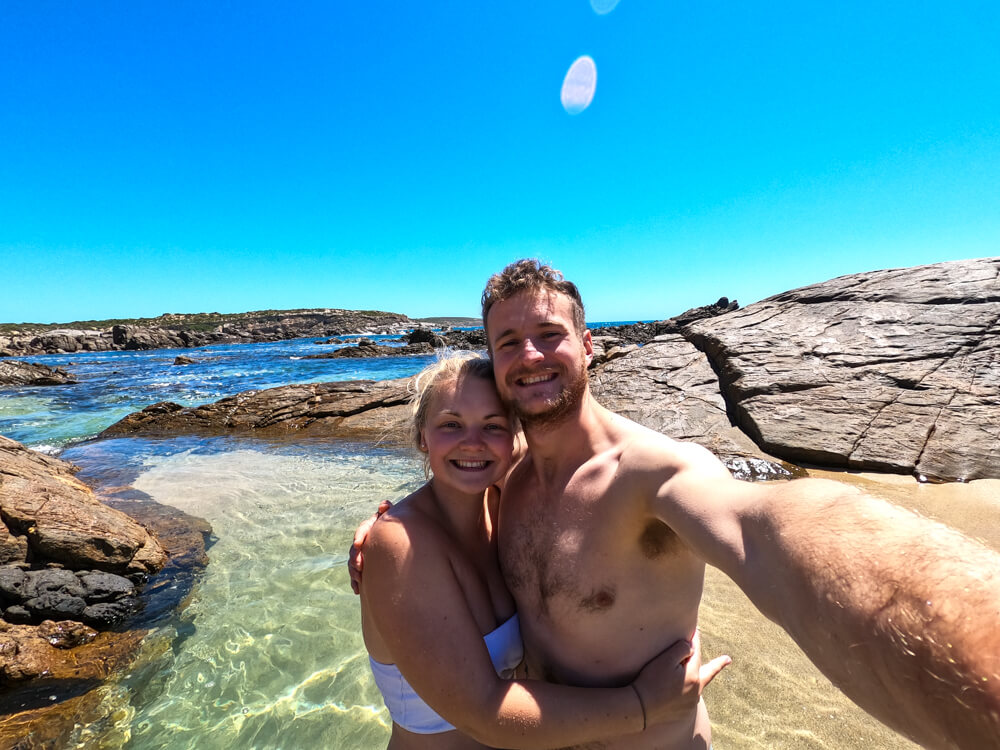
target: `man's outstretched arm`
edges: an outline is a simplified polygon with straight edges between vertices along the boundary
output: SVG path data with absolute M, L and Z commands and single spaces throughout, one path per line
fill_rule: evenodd
M 1000 555 L 951 529 L 836 482 L 803 479 L 779 485 L 750 485 L 724 476 L 697 455 L 689 466 L 676 473 L 661 489 L 656 511 L 700 556 L 729 575 L 764 614 L 782 626 L 822 672 L 855 703 L 891 727 L 929 748 L 1000 748 Z

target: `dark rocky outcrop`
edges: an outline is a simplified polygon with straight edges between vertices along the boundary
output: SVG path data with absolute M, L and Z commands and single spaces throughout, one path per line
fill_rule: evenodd
M 277 436 L 293 434 L 315 437 L 373 438 L 405 441 L 405 426 L 408 420 L 409 379 L 385 381 L 355 381 L 292 385 L 257 391 L 250 391 L 197 407 L 184 407 L 168 402 L 161 402 L 124 418 L 101 433 L 100 438 L 128 435 L 215 434 L 234 432 L 251 432 L 263 436 Z
M 0 539 L 4 558 L 0 570 L 0 747 L 60 747 L 80 723 L 102 716 L 101 693 L 93 688 L 127 666 L 147 632 L 143 627 L 167 611 L 183 607 L 195 578 L 206 563 L 205 545 L 211 531 L 207 523 L 168 506 L 159 505 L 131 488 L 117 487 L 107 499 L 115 508 L 97 501 L 92 492 L 74 477 L 75 467 L 0 437 Z M 142 520 L 142 526 L 122 511 Z
M 72 375 L 61 367 L 51 368 L 42 364 L 25 362 L 14 360 L 0 360 L 0 386 L 12 385 L 16 386 L 27 385 L 56 385 L 73 384 L 77 382 Z
M 445 339 L 439 334 L 427 328 L 416 328 L 405 337 L 406 343 L 411 345 L 424 343 L 435 349 L 444 347 L 446 343 Z
M 173 365 L 177 366 L 188 365 L 196 363 L 196 360 L 189 357 L 183 355 L 179 355 L 173 360 Z

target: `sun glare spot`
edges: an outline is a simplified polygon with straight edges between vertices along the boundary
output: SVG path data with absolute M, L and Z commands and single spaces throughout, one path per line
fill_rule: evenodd
M 601 15 L 607 14 L 614 10 L 620 0 L 590 0 L 590 4 L 595 12 Z
M 591 57 L 584 55 L 573 62 L 564 79 L 561 91 L 561 102 L 566 112 L 572 115 L 579 114 L 591 104 L 596 89 L 597 77 L 596 65 Z

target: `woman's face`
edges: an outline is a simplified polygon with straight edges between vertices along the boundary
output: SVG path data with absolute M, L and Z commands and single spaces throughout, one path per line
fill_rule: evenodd
M 421 433 L 423 449 L 427 452 L 431 470 L 436 482 L 470 494 L 481 493 L 491 485 L 501 480 L 510 466 L 513 446 L 513 434 L 507 414 L 500 401 L 492 381 L 466 374 L 456 381 L 440 385 L 431 399 L 425 426 Z

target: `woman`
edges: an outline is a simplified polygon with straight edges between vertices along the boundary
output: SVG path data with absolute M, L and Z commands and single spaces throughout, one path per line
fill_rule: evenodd
M 420 373 L 414 405 L 414 439 L 432 476 L 426 484 L 393 507 L 371 529 L 364 546 L 364 584 L 361 588 L 363 633 L 373 672 L 393 720 L 390 749 L 509 747 L 559 747 L 642 731 L 648 723 L 670 720 L 672 709 L 698 701 L 698 692 L 690 693 L 691 670 L 697 680 L 698 664 L 686 664 L 691 647 L 682 641 L 648 664 L 632 684 L 618 688 L 578 688 L 512 678 L 523 655 L 514 604 L 499 570 L 495 529 L 501 484 L 511 464 L 515 427 L 496 393 L 489 359 L 466 356 L 443 359 Z

